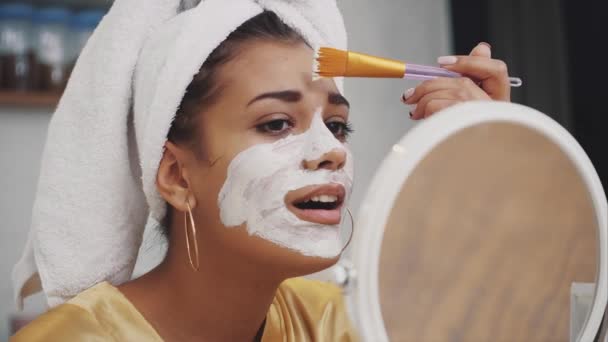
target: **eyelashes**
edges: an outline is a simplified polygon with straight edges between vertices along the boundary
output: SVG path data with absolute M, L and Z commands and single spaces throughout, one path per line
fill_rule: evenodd
M 274 119 L 260 124 L 256 126 L 256 130 L 260 133 L 272 136 L 282 136 L 290 133 L 294 126 L 293 120 L 285 119 Z M 354 131 L 350 122 L 334 121 L 325 122 L 326 126 L 338 140 L 345 141 Z
M 275 135 L 281 135 L 288 132 L 293 128 L 293 124 L 290 120 L 282 119 L 276 119 L 260 124 L 256 126 L 257 131 L 264 134 Z
M 334 121 L 332 122 L 326 122 L 326 125 L 331 132 L 340 140 L 345 140 L 349 138 L 352 133 L 354 133 L 354 129 L 352 128 L 352 124 L 349 122 Z

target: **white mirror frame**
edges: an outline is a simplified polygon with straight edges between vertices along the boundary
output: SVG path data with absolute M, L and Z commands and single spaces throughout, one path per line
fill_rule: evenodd
M 478 124 L 500 122 L 514 123 L 536 130 L 558 146 L 574 164 L 585 184 L 590 195 L 598 224 L 598 262 L 595 298 L 584 328 L 579 335 L 578 341 L 592 341 L 598 331 L 607 302 L 608 285 L 607 281 L 608 265 L 608 205 L 601 182 L 589 158 L 577 141 L 559 124 L 541 112 L 525 106 L 503 102 L 474 101 L 457 105 L 447 109 L 425 120 L 411 130 L 395 145 L 377 170 L 359 210 L 353 248 L 352 259 L 358 275 L 355 287 L 348 299 L 354 311 L 355 320 L 362 340 L 378 342 L 388 341 L 381 311 L 378 283 L 380 254 L 384 232 L 393 204 L 406 180 L 422 159 L 440 143 L 461 130 Z

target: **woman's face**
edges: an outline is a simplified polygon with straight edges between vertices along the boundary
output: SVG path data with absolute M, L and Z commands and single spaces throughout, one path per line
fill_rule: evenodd
M 221 67 L 216 79 L 221 89 L 217 101 L 200 113 L 197 123 L 200 155 L 192 153 L 188 163 L 189 186 L 196 201 L 193 211 L 200 237 L 199 244 L 210 245 L 230 255 L 266 265 L 275 265 L 294 275 L 316 271 L 327 267 L 337 261 L 343 246 L 340 237 L 339 227 L 352 184 L 352 158 L 345 144 L 349 131 L 348 125 L 349 104 L 339 93 L 332 79 L 313 80 L 312 73 L 313 51 L 303 43 L 295 44 L 258 40 L 243 44 L 235 58 Z

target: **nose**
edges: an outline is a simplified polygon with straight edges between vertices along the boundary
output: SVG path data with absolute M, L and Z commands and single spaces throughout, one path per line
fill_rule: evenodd
M 312 160 L 304 160 L 303 165 L 305 169 L 313 171 L 315 170 L 324 169 L 335 171 L 343 168 L 346 161 L 346 152 L 342 149 L 334 149 L 322 155 L 320 158 Z

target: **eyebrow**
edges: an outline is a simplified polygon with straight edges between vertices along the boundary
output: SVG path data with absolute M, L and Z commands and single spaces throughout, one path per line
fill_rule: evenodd
M 247 107 L 258 101 L 266 99 L 276 99 L 285 102 L 293 103 L 301 100 L 303 96 L 301 92 L 296 90 L 285 90 L 283 91 L 269 92 L 258 95 L 247 104 Z M 350 105 L 347 99 L 342 95 L 338 93 L 332 92 L 328 94 L 328 103 L 334 105 L 344 105 L 350 108 Z
M 257 96 L 246 105 L 249 106 L 255 102 L 265 99 L 276 99 L 280 100 L 284 102 L 296 102 L 300 101 L 302 97 L 302 93 L 298 91 L 292 90 L 287 90 L 283 91 L 280 91 L 264 93 Z
M 338 93 L 329 93 L 328 98 L 328 103 L 334 105 L 344 105 L 350 108 L 350 104 L 346 98 L 342 95 Z

